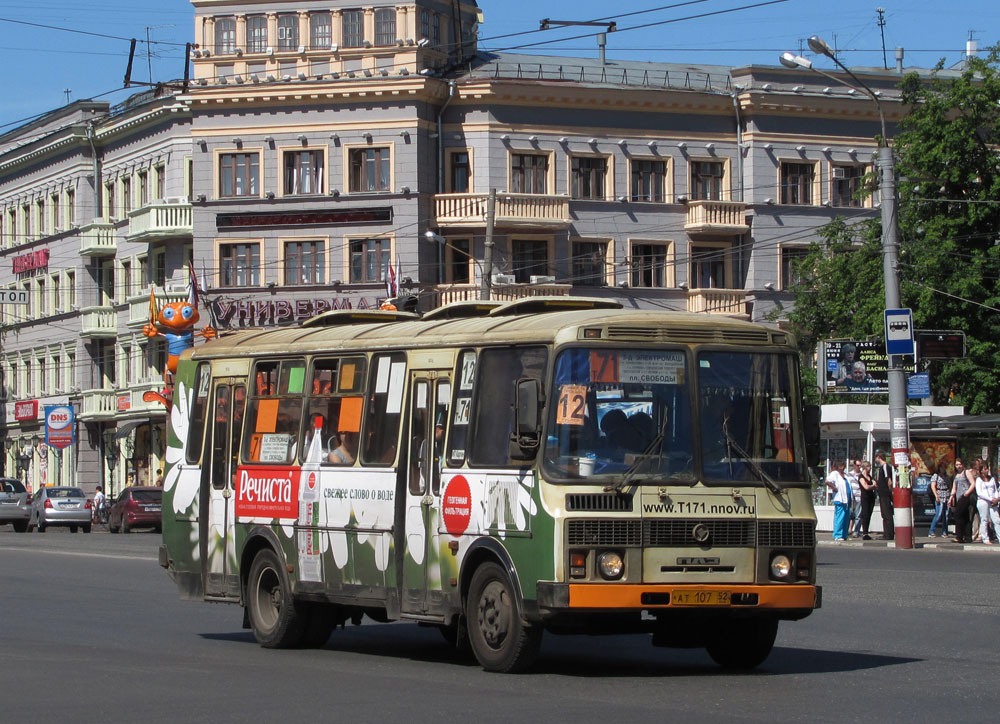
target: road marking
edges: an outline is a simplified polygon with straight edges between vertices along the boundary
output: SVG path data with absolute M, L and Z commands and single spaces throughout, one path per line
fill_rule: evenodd
M 69 556 L 101 558 L 121 560 L 152 561 L 158 561 L 158 557 L 153 557 L 122 555 L 68 551 L 46 550 L 33 548 L 5 547 L 6 550 L 48 554 Z

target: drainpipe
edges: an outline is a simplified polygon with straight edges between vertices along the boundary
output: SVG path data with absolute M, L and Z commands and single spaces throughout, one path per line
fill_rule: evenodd
M 738 182 L 737 189 L 738 201 L 744 201 L 744 149 L 741 118 L 739 108 L 738 93 L 731 93 L 736 119 L 737 153 L 737 176 Z M 743 257 L 745 243 L 740 243 L 738 249 L 737 263 L 741 278 L 744 272 Z
M 454 81 L 448 81 L 448 85 L 449 89 L 448 96 L 438 113 L 437 120 L 438 162 L 438 179 L 437 190 L 439 194 L 444 193 L 445 185 L 445 149 L 443 131 L 443 116 L 447 108 L 453 99 L 456 89 L 456 85 Z M 438 244 L 438 263 L 437 268 L 438 284 L 443 283 L 443 244 Z
M 102 213 L 102 197 L 101 166 L 95 143 L 95 136 L 94 123 L 92 120 L 87 127 L 87 136 L 92 152 L 92 162 L 93 166 L 92 170 L 94 181 L 94 218 L 100 218 Z

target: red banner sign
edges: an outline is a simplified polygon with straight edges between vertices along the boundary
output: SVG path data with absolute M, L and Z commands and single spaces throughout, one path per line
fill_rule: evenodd
M 235 510 L 237 516 L 263 518 L 296 519 L 298 515 L 298 497 L 300 474 L 299 468 L 281 467 L 254 467 L 239 467 L 237 471 Z
M 12 261 L 12 265 L 13 273 L 18 274 L 39 269 L 43 269 L 48 267 L 50 251 L 47 249 L 43 249 L 14 257 Z
M 36 420 L 38 417 L 38 400 L 32 400 L 28 401 L 15 402 L 14 415 L 15 420 L 20 421 Z

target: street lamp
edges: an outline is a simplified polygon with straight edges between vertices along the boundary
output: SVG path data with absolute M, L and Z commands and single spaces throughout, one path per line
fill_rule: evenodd
M 113 493 L 114 470 L 118 460 L 118 446 L 115 430 L 106 430 L 104 433 L 104 455 L 108 469 L 109 474 L 108 487 L 106 494 L 110 497 Z
M 482 281 L 486 273 L 481 262 L 473 256 L 471 242 L 469 251 L 460 248 L 448 242 L 445 237 L 431 230 L 427 230 L 424 234 L 424 238 L 428 241 L 439 245 L 439 248 L 447 247 L 453 252 L 469 259 L 474 263 L 479 271 L 482 285 L 480 294 L 482 299 L 488 299 L 489 295 L 487 290 L 486 282 Z M 442 272 L 440 281 L 444 282 L 444 276 Z
M 33 450 L 29 441 L 29 443 L 20 448 L 16 455 L 17 459 L 18 470 L 22 475 L 22 482 L 27 488 L 28 480 L 28 474 L 30 470 L 33 454 Z
M 898 269 L 898 218 L 896 210 L 896 185 L 892 150 L 889 146 L 884 113 L 878 95 L 850 70 L 839 61 L 830 47 L 822 38 L 814 35 L 808 38 L 809 47 L 814 53 L 828 57 L 855 82 L 856 86 L 815 67 L 809 60 L 787 52 L 778 58 L 783 66 L 795 69 L 808 69 L 836 82 L 861 92 L 874 102 L 879 116 L 881 127 L 876 165 L 880 180 L 884 293 L 886 311 L 900 308 Z M 906 405 L 906 379 L 900 355 L 889 355 L 888 360 L 888 381 L 890 436 L 897 484 L 894 490 L 894 517 L 903 536 L 897 542 L 898 547 L 913 548 L 912 499 L 909 477 L 909 438 Z

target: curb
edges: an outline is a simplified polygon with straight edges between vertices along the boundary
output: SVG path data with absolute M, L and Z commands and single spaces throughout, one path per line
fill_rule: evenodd
M 986 546 L 980 543 L 966 544 L 960 544 L 948 542 L 922 542 L 914 541 L 913 550 L 920 549 L 950 551 L 967 550 L 977 552 L 1000 554 L 1000 545 L 996 544 Z M 845 548 L 859 548 L 863 547 L 874 548 L 897 548 L 895 541 L 874 540 L 868 541 L 853 539 L 844 542 L 829 540 L 817 540 L 817 546 Z M 907 550 L 902 548 L 898 550 Z

